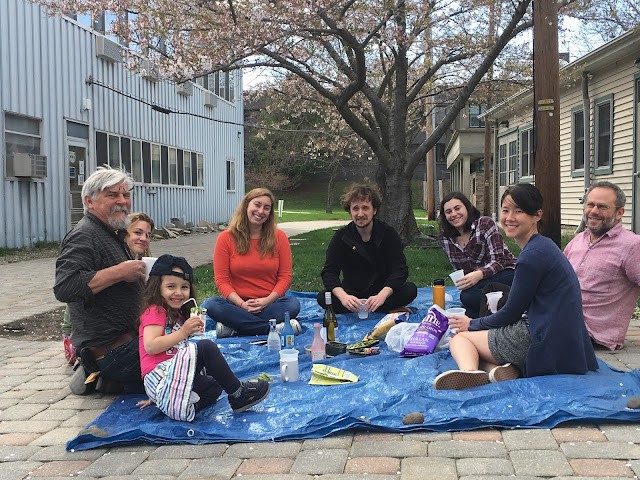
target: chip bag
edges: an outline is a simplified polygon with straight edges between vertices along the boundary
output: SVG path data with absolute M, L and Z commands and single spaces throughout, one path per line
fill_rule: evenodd
M 411 336 L 400 353 L 400 357 L 412 357 L 432 354 L 435 350 L 440 340 L 447 331 L 448 327 L 448 319 L 444 310 L 435 304 L 429 310 L 414 333 Z

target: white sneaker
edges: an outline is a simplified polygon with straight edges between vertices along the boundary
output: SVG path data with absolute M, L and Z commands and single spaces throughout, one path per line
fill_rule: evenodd
M 299 335 L 302 331 L 302 327 L 300 323 L 295 318 L 291 318 L 293 319 L 290 319 L 290 323 L 295 335 Z M 284 329 L 284 322 L 283 322 L 276 325 L 276 331 L 280 334 L 281 334 L 283 329 Z
M 490 382 L 494 383 L 503 381 L 512 380 L 519 378 L 521 374 L 519 369 L 514 365 L 510 363 L 505 364 L 494 368 L 489 372 L 489 378 Z
M 233 329 L 219 322 L 217 322 L 216 327 L 216 337 L 219 338 L 223 338 L 235 336 L 237 335 L 237 332 Z

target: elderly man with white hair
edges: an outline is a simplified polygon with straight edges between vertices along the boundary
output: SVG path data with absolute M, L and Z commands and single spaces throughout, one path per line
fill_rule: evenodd
M 126 219 L 131 207 L 131 192 L 134 183 L 128 173 L 105 166 L 99 168 L 87 178 L 83 186 L 82 195 L 85 215 L 63 240 L 60 254 L 57 260 L 54 292 L 57 299 L 68 304 L 73 330 L 71 340 L 77 351 L 82 365 L 77 368 L 69 386 L 74 394 L 87 394 L 94 390 L 97 378 L 123 385 L 125 393 L 143 392 L 138 351 L 138 338 L 136 326 L 138 311 L 138 301 L 145 278 L 145 265 L 143 261 L 133 259 L 125 245 Z

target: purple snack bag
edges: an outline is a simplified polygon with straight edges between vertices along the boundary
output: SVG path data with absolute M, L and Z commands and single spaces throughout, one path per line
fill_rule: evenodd
M 435 350 L 441 338 L 446 332 L 448 328 L 448 319 L 444 310 L 435 304 L 430 309 L 416 330 L 409 339 L 400 354 L 401 357 L 412 357 L 432 354 Z

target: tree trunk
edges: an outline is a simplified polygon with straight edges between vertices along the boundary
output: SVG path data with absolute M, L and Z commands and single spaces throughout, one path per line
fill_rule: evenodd
M 390 171 L 384 172 L 382 168 L 379 168 L 377 174 L 378 184 L 380 188 L 382 196 L 382 206 L 377 215 L 378 218 L 392 226 L 399 234 L 404 244 L 409 244 L 416 237 L 419 232 L 412 207 L 411 182 L 411 177 L 407 177 L 401 173 L 396 171 Z
M 333 202 L 333 197 L 334 189 L 336 174 L 336 169 L 334 168 L 329 179 L 327 190 L 326 206 L 325 211 L 326 213 L 331 214 L 333 210 L 332 206 Z

